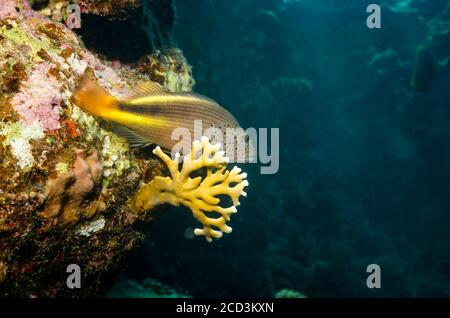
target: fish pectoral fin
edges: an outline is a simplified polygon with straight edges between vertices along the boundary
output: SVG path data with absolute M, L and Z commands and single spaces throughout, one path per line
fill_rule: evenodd
M 138 84 L 127 93 L 126 99 L 133 99 L 145 97 L 149 95 L 159 94 L 168 92 L 167 91 L 163 86 L 156 82 L 149 81 L 147 82 L 142 82 Z
M 157 145 L 155 143 L 133 131 L 133 130 L 125 126 L 116 123 L 112 123 L 111 127 L 114 132 L 118 135 L 126 139 L 130 147 L 135 148 L 142 148 L 153 145 Z M 169 156 L 173 155 L 172 154 L 171 151 L 166 149 L 162 148 L 162 151 Z
M 120 124 L 112 124 L 112 128 L 113 132 L 127 140 L 128 144 L 129 142 L 130 147 L 136 147 L 145 146 L 150 144 L 154 144 L 150 140 L 138 134 L 129 128 Z

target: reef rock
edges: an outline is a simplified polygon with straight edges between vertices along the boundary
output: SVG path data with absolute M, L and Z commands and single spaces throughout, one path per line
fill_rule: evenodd
M 102 296 L 109 287 L 105 283 L 120 265 L 126 256 L 143 238 L 150 216 L 131 212 L 129 201 L 135 194 L 141 181 L 148 181 L 161 170 L 160 162 L 150 155 L 142 154 L 143 150 L 130 149 L 126 141 L 109 130 L 107 123 L 101 122 L 84 112 L 71 102 L 72 90 L 83 73 L 88 70 L 93 73 L 100 84 L 117 97 L 123 96 L 130 86 L 141 80 L 153 79 L 173 90 L 189 91 L 194 84 L 189 66 L 180 51 L 169 43 L 168 37 L 159 37 L 157 42 L 149 36 L 153 34 L 170 34 L 173 9 L 171 5 L 157 7 L 160 11 L 166 8 L 165 23 L 159 24 L 160 30 L 149 28 L 140 30 L 153 45 L 140 56 L 123 59 L 119 56 L 112 60 L 92 43 L 88 50 L 84 42 L 90 30 L 82 28 L 75 33 L 62 23 L 51 18 L 56 10 L 64 10 L 63 2 L 51 1 L 53 7 L 48 7 L 44 1 L 33 1 L 33 8 L 26 0 L 3 0 L 0 6 L 0 258 L 0 297 L 57 297 Z M 109 23 L 126 23 L 128 9 L 143 10 L 141 1 L 129 0 L 117 7 L 120 13 L 107 11 L 107 1 L 81 1 L 93 15 L 122 17 Z M 67 267 L 71 264 L 80 265 L 82 289 L 67 288 Z M 152 12 L 152 0 L 144 5 L 146 12 Z M 95 8 L 88 3 L 106 4 Z

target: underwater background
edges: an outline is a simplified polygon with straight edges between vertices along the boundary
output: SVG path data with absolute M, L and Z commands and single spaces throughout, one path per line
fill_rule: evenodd
M 374 0 L 1 0 L 0 5 L 0 298 L 112 297 L 450 297 L 450 187 L 450 91 L 450 0 L 380 0 L 381 28 L 368 28 L 368 7 Z M 269 141 L 279 147 L 280 162 L 273 156 L 271 164 L 280 169 L 273 174 L 261 174 L 264 163 L 239 165 L 248 174 L 241 173 L 236 182 L 249 193 L 227 224 L 234 228 L 218 227 L 228 235 L 209 243 L 193 234 L 211 238 L 211 232 L 192 231 L 194 227 L 211 225 L 195 206 L 212 192 L 222 199 L 233 190 L 232 201 L 212 202 L 213 211 L 225 212 L 213 204 L 235 204 L 242 192 L 227 181 L 201 184 L 207 188 L 184 188 L 194 175 L 215 180 L 201 171 L 214 172 L 214 168 L 191 165 L 188 178 L 178 177 L 171 162 L 147 140 L 167 149 L 167 133 L 154 129 L 151 115 L 138 114 L 140 120 L 159 137 L 147 137 L 143 148 L 125 140 L 113 122 L 124 124 L 124 112 L 106 112 L 116 103 L 127 102 L 130 93 L 145 86 L 150 97 L 165 101 L 169 126 L 197 114 L 167 102 L 166 96 L 181 98 L 193 90 L 223 104 L 245 127 L 279 129 L 281 139 Z M 381 270 L 381 288 L 367 288 L 368 266 L 377 263 Z M 222 126 L 215 103 L 208 112 L 200 108 L 199 117 L 213 117 Z M 224 164 L 219 153 L 213 163 Z
M 258 165 L 245 165 L 249 178 L 248 196 L 231 222 L 234 232 L 211 244 L 185 234 L 196 225 L 190 214 L 180 208 L 161 214 L 158 223 L 153 226 L 144 244 L 133 256 L 110 294 L 125 296 L 130 285 L 155 279 L 181 293 L 195 297 L 274 296 L 281 290 L 288 289 L 312 297 L 450 297 L 450 2 L 443 0 L 385 0 L 376 2 L 381 6 L 382 29 L 368 29 L 366 7 L 374 1 L 307 0 L 177 0 L 177 18 L 173 40 L 182 50 L 191 65 L 196 82 L 195 90 L 216 100 L 232 112 L 244 127 L 280 128 L 280 164 L 278 174 L 261 176 Z M 366 285 L 368 264 L 380 264 L 382 289 L 369 289 Z

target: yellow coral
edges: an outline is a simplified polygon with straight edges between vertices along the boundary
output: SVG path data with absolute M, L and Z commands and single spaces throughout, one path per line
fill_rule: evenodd
M 211 145 L 207 137 L 202 137 L 201 141 L 193 141 L 191 153 L 184 157 L 181 169 L 179 169 L 180 155 L 176 154 L 173 160 L 158 147 L 152 152 L 164 161 L 170 172 L 171 177 L 156 176 L 151 182 L 142 185 L 132 203 L 133 209 L 137 212 L 145 212 L 160 204 L 168 203 L 175 206 L 184 205 L 191 209 L 194 217 L 204 225 L 202 229 L 196 228 L 194 234 L 205 237 L 207 241 L 211 242 L 213 238 L 219 238 L 225 233 L 229 233 L 233 230 L 225 223 L 230 220 L 230 215 L 237 212 L 236 208 L 239 204 L 239 196 L 246 196 L 244 189 L 248 184 L 246 173 L 241 173 L 241 169 L 235 167 L 231 170 L 226 170 L 228 159 L 220 149 L 221 144 Z M 220 196 L 228 196 L 233 204 L 229 207 L 223 207 L 219 205 L 221 201 Z M 207 174 L 203 177 L 199 176 L 192 178 L 191 174 L 200 172 L 205 168 Z M 221 215 L 216 218 L 207 215 L 210 213 L 217 213 Z

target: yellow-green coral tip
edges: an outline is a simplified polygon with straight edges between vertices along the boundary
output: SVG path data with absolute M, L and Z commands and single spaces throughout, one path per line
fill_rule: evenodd
M 232 228 L 226 225 L 225 225 L 222 230 L 223 232 L 228 234 L 232 232 Z
M 152 152 L 154 153 L 152 154 L 157 154 L 157 151 L 158 153 L 161 149 L 158 145 Z
M 209 138 L 206 136 L 202 136 L 201 138 L 201 142 L 204 143 L 209 143 Z

